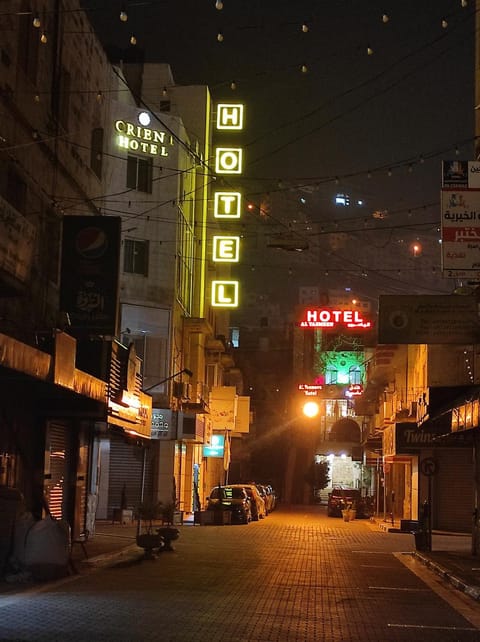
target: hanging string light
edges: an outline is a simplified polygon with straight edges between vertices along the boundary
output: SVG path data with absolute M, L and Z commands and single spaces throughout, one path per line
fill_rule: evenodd
M 236 90 L 237 86 L 235 81 L 232 81 L 230 85 L 231 90 Z
M 468 6 L 468 4 L 467 0 L 461 0 L 461 7 L 464 8 Z
M 223 42 L 224 38 L 223 34 L 222 32 L 218 32 L 217 37 L 217 41 L 219 42 Z
M 446 29 L 448 27 L 448 23 L 446 19 L 444 17 L 441 22 L 441 25 L 443 29 Z
M 132 34 L 130 38 L 130 43 L 133 47 L 134 46 L 137 44 L 137 40 L 134 34 Z
M 306 64 L 302 64 L 300 69 L 303 74 L 304 72 L 304 74 L 308 72 L 308 68 Z
M 216 0 L 215 4 L 215 8 L 220 11 L 221 10 L 223 9 L 224 5 L 222 1 L 220 0 Z
M 129 21 L 128 20 L 128 15 L 125 9 L 126 8 L 122 6 L 119 16 L 120 21 L 125 22 Z
M 43 31 L 40 38 L 40 42 L 43 44 L 46 44 L 48 40 L 47 35 L 45 31 Z
M 41 25 L 41 21 L 39 17 L 38 16 L 34 16 L 32 23 L 35 28 L 39 28 Z
M 369 46 L 367 46 L 367 55 L 371 56 L 374 53 L 372 48 Z
M 305 23 L 303 23 L 301 28 L 303 33 L 307 33 L 309 30 L 309 28 L 307 24 Z
M 389 22 L 389 17 L 385 12 L 382 16 L 382 22 L 385 24 Z

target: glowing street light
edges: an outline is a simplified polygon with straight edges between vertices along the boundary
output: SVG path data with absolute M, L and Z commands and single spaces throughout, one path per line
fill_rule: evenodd
M 320 410 L 319 404 L 317 402 L 313 401 L 309 401 L 304 404 L 302 409 L 303 413 L 306 417 L 313 418 L 317 416 Z

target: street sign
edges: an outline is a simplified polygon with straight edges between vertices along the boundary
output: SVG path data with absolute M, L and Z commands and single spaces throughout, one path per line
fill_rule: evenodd
M 435 459 L 431 457 L 428 457 L 420 461 L 420 469 L 421 473 L 428 477 L 436 475 L 438 471 L 438 467 L 437 463 Z

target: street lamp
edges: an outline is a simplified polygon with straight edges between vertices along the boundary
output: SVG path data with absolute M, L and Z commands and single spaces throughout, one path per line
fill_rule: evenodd
M 152 385 L 144 389 L 143 388 L 143 392 L 147 392 L 160 385 L 184 373 L 191 377 L 193 376 L 193 372 L 189 369 L 185 368 L 175 373 L 170 376 L 163 379 L 163 380 L 159 381 Z
M 308 401 L 303 405 L 302 410 L 303 414 L 307 417 L 309 418 L 313 418 L 317 416 L 320 410 L 319 404 L 317 402 L 313 401 Z

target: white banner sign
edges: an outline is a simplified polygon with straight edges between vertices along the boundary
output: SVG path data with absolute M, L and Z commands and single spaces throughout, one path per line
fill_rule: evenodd
M 441 227 L 442 249 L 442 269 L 445 276 L 453 278 L 459 278 L 464 277 L 474 279 L 480 278 L 480 190 L 472 189 L 460 189 L 444 188 L 441 192 Z

